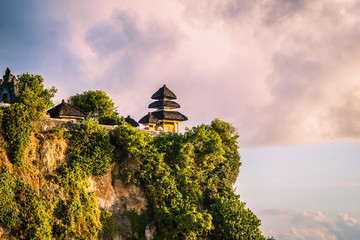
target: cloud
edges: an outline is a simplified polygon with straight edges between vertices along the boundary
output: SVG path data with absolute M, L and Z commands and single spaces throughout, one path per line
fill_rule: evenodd
M 115 54 L 124 50 L 128 55 L 135 54 L 139 54 L 148 55 L 153 52 L 164 51 L 175 48 L 176 42 L 176 38 L 180 37 L 173 26 L 166 26 L 166 24 L 150 20 L 141 26 L 141 25 L 137 16 L 123 10 L 118 10 L 113 13 L 110 19 L 108 19 L 103 22 L 98 23 L 90 29 L 88 31 L 86 35 L 86 41 L 90 46 L 92 50 L 98 54 L 100 58 L 106 57 L 110 54 Z
M 284 214 L 292 216 L 292 226 L 288 230 L 281 233 L 277 233 L 273 231 L 269 231 L 268 234 L 273 236 L 277 239 L 282 240 L 306 240 L 310 239 L 315 240 L 340 240 L 357 239 L 360 233 L 360 225 L 357 220 L 344 213 L 339 213 L 336 220 L 331 219 L 326 216 L 321 212 L 306 212 L 293 214 L 292 212 L 288 211 Z M 272 211 L 273 215 L 279 214 L 279 211 Z M 280 215 L 284 212 L 280 211 Z
M 271 1 L 266 1 L 264 5 L 265 13 L 263 17 L 263 22 L 268 25 L 281 23 L 282 21 L 286 21 L 288 17 L 289 18 L 292 18 L 297 14 L 305 9 L 305 8 L 307 4 L 308 3 L 312 1 L 304 0 L 275 0 Z
M 259 211 L 259 215 L 289 215 L 287 216 L 293 215 L 297 212 L 291 209 L 283 209 L 273 208 L 269 208 L 267 209 L 263 209 Z
M 337 134 L 354 138 L 358 137 L 360 134 L 360 122 L 357 120 L 360 119 L 360 110 L 358 104 L 360 101 L 360 88 L 350 89 L 346 94 L 346 97 L 340 100 L 337 104 L 333 106 L 331 114 L 336 117 L 332 118 L 335 131 L 334 135 Z
M 119 107 L 119 112 L 124 115 L 132 114 L 137 119 L 146 113 L 151 94 L 165 82 L 177 94 L 184 113 L 190 119 L 181 126 L 191 126 L 208 122 L 218 117 L 235 124 L 239 132 L 241 146 L 250 146 L 322 142 L 332 139 L 340 140 L 349 138 L 358 140 L 360 136 L 360 127 L 355 120 L 359 114 L 355 103 L 358 99 L 360 71 L 357 66 L 360 59 L 360 28 L 360 5 L 357 1 L 293 0 L 242 1 L 238 0 L 196 1 L 182 0 L 156 1 L 152 4 L 142 1 L 120 1 L 108 0 L 101 2 L 91 0 L 85 5 L 80 1 L 41 1 L 21 3 L 15 0 L 6 2 L 6 7 L 0 9 L 0 30 L 4 37 L 0 38 L 0 70 L 8 66 L 16 73 L 29 72 L 43 75 L 48 85 L 56 85 L 59 89 L 57 99 L 66 98 L 72 94 L 90 89 L 101 89 L 106 91 Z

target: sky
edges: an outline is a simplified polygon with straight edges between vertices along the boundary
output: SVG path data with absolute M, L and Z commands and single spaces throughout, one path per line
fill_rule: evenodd
M 190 120 L 181 124 L 181 130 L 218 118 L 234 124 L 240 136 L 239 143 L 242 165 L 235 190 L 261 220 L 263 233 L 281 240 L 324 239 L 360 239 L 360 209 L 356 204 L 360 199 L 360 178 L 357 173 L 359 168 L 360 112 L 358 105 L 360 98 L 360 0 L 183 0 L 53 0 L 0 0 L 0 73 L 9 67 L 15 76 L 26 72 L 42 75 L 46 86 L 55 86 L 59 89 L 54 99 L 55 104 L 75 94 L 88 90 L 103 90 L 114 100 L 120 114 L 138 120 L 147 113 L 151 95 L 165 83 L 176 94 L 183 114 Z

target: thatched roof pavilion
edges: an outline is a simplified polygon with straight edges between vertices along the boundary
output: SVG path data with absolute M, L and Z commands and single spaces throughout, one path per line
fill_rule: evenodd
M 86 116 L 86 114 L 81 110 L 65 102 L 65 100 L 63 99 L 61 104 L 58 105 L 48 110 L 47 113 L 52 118 L 71 119 L 84 119 Z

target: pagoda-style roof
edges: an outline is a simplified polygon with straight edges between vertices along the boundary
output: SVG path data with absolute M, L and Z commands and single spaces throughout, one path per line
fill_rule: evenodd
M 165 98 L 170 99 L 175 99 L 177 98 L 175 94 L 169 89 L 168 89 L 166 85 L 163 85 L 163 87 L 161 87 L 158 91 L 153 94 L 151 98 L 154 99 L 161 100 Z
M 153 113 L 149 112 L 149 113 L 139 120 L 139 123 L 144 124 L 150 123 L 159 124 L 159 119 L 154 116 Z
M 47 112 L 47 114 L 49 114 L 51 118 L 73 118 L 84 119 L 86 116 L 86 114 L 81 110 L 65 102 L 65 100 L 63 99 L 61 104 L 58 105 L 53 108 L 49 109 Z
M 166 107 L 171 108 L 180 108 L 180 105 L 177 103 L 173 101 L 161 100 L 157 101 L 156 101 L 152 103 L 147 107 L 152 108 L 162 108 Z
M 182 121 L 185 121 L 189 119 L 184 115 L 179 112 L 175 111 L 167 111 L 163 110 L 165 111 L 158 111 L 152 112 L 152 116 L 153 114 L 157 119 L 162 120 Z
M 132 126 L 134 127 L 138 127 L 139 125 L 135 120 L 128 115 L 125 119 L 125 123 L 126 122 Z

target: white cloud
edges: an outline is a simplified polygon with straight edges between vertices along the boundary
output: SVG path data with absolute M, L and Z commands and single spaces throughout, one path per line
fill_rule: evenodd
M 272 230 L 265 231 L 265 235 L 273 236 L 279 240 L 344 240 L 357 239 L 360 235 L 360 225 L 357 220 L 344 213 L 339 213 L 337 219 L 332 219 L 326 216 L 320 211 L 312 212 L 294 213 L 294 211 L 280 209 L 268 211 L 264 210 L 260 212 L 263 214 L 269 214 L 274 216 L 279 214 L 283 215 L 292 216 L 292 223 L 290 228 L 286 231 L 281 232 L 276 232 Z
M 187 126 L 209 122 L 216 117 L 233 122 L 238 129 L 242 146 L 321 142 L 333 139 L 360 139 L 360 126 L 355 120 L 359 114 L 357 106 L 360 72 L 358 65 L 360 58 L 360 28 L 360 5 L 357 1 L 291 0 L 242 1 L 238 0 L 196 1 L 181 0 L 148 2 L 143 0 L 123 1 L 110 0 L 102 1 L 89 0 L 86 5 L 81 1 L 63 1 L 48 3 L 39 8 L 37 20 L 26 26 L 25 37 L 20 39 L 13 31 L 0 41 L 12 50 L 21 49 L 21 54 L 1 49 L 0 64 L 7 65 L 7 59 L 29 67 L 28 71 L 43 75 L 54 85 L 59 86 L 59 98 L 89 89 L 103 89 L 119 104 L 119 112 L 124 115 L 132 114 L 137 119 L 146 113 L 151 94 L 165 82 L 177 94 L 183 111 L 189 118 Z M 11 21 L 3 26 L 3 32 L 16 26 Z M 24 48 L 26 39 L 35 44 Z

